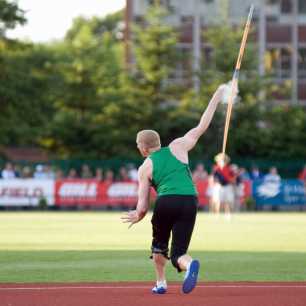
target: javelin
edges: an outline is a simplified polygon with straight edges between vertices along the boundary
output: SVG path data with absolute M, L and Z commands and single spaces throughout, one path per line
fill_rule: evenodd
M 235 69 L 232 80 L 231 87 L 231 93 L 229 97 L 227 109 L 225 126 L 224 131 L 223 142 L 222 151 L 223 157 L 225 154 L 228 131 L 232 108 L 234 95 L 235 95 L 235 89 L 238 85 L 239 74 L 241 63 L 245 48 L 251 22 L 254 9 L 254 5 L 252 4 L 250 8 L 250 9 L 247 21 L 245 27 L 241 44 L 238 57 L 237 60 Z

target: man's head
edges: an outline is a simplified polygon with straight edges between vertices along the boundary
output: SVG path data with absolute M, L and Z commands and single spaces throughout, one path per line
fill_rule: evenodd
M 152 130 L 142 130 L 137 133 L 136 141 L 137 145 L 137 146 L 140 152 L 143 157 L 147 157 L 150 153 L 157 150 L 161 148 L 160 138 L 159 134 L 156 131 Z

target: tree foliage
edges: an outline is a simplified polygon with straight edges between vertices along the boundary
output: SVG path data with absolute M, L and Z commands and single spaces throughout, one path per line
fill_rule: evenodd
M 0 76 L 0 101 L 1 105 L 0 122 L 0 143 L 3 145 L 9 145 L 13 146 L 18 145 L 36 145 L 38 140 L 41 136 L 43 131 L 41 128 L 52 114 L 52 104 L 49 99 L 49 94 L 51 89 L 50 84 L 53 76 L 49 74 L 47 67 L 52 63 L 52 56 L 44 46 L 15 42 L 16 43 L 8 42 L 3 40 L 1 45 L 0 52 L 1 73 Z
M 59 158 L 107 159 L 112 157 L 131 158 L 138 157 L 135 141 L 136 132 L 142 129 L 154 129 L 160 132 L 163 144 L 167 145 L 172 139 L 181 136 L 197 124 L 213 93 L 219 85 L 231 79 L 242 35 L 242 28 L 231 29 L 223 25 L 204 32 L 204 39 L 211 47 L 211 51 L 203 61 L 200 77 L 201 83 L 200 93 L 196 94 L 192 87 L 192 73 L 188 73 L 186 82 L 173 81 L 177 65 L 192 61 L 191 52 L 178 57 L 177 42 L 177 30 L 166 24 L 167 12 L 157 5 L 151 8 L 141 24 L 134 26 L 132 48 L 135 64 L 131 70 L 125 70 L 121 23 L 122 12 L 99 18 L 77 18 L 63 41 L 41 45 L 0 39 L 0 101 L 1 105 L 0 122 L 0 145 L 26 146 L 31 145 L 46 148 Z M 229 133 L 227 152 L 233 157 L 272 158 L 305 158 L 306 115 L 303 107 L 275 107 L 268 102 L 273 92 L 285 92 L 288 88 L 279 88 L 266 77 L 258 77 L 256 46 L 249 40 L 243 60 L 239 84 L 239 100 L 233 109 Z M 220 105 L 211 125 L 190 156 L 197 159 L 211 159 L 222 147 L 222 143 L 226 106 Z M 0 14 L 2 30 L 23 22 L 23 13 L 15 6 L 15 17 L 4 17 Z M 9 2 L 0 0 L 0 7 Z
M 109 151 L 105 149 L 110 141 L 107 127 L 107 123 L 105 119 L 107 110 L 110 106 L 115 104 L 120 94 L 119 78 L 120 74 L 120 70 L 118 56 L 119 51 L 109 32 L 105 32 L 100 36 L 96 35 L 90 23 L 83 23 L 81 27 L 78 20 L 76 20 L 77 31 L 63 42 L 58 45 L 55 50 L 60 55 L 56 64 L 56 71 L 62 76 L 63 82 L 54 101 L 55 113 L 48 127 L 49 135 L 42 143 L 62 157 L 89 158 L 98 158 L 105 157 Z
M 175 50 L 177 41 L 176 34 L 173 28 L 164 24 L 163 20 L 166 16 L 166 12 L 158 6 L 151 8 L 143 23 L 134 27 L 134 32 L 133 51 L 135 58 L 135 68 L 131 71 L 121 71 L 120 76 L 121 98 L 114 103 L 109 104 L 104 110 L 104 125 L 108 128 L 109 139 L 108 156 L 133 157 L 139 157 L 135 144 L 136 132 L 142 129 L 157 129 L 165 140 L 169 133 L 168 125 L 173 102 L 178 100 L 180 91 L 176 85 L 168 82 L 175 67 L 176 55 Z
M 24 11 L 17 6 L 19 5 L 15 2 L 4 0 L 0 0 L 0 37 L 3 37 L 7 29 L 11 29 L 16 28 L 14 27 L 19 24 L 23 24 L 27 21 L 26 20 L 24 16 Z
M 243 59 L 240 73 L 239 86 L 239 100 L 233 108 L 227 146 L 227 151 L 232 157 L 275 158 L 279 158 L 282 154 L 278 154 L 277 150 L 272 150 L 275 134 L 272 128 L 276 113 L 281 114 L 285 114 L 282 109 L 275 113 L 275 109 L 271 104 L 272 96 L 275 91 L 282 94 L 289 90 L 285 87 L 282 88 L 272 83 L 268 76 L 263 77 L 258 74 L 257 47 L 252 40 L 249 40 Z M 204 38 L 209 42 L 212 47 L 212 53 L 208 59 L 203 63 L 202 76 L 201 74 L 202 86 L 201 93 L 203 97 L 210 97 L 217 86 L 231 79 L 235 65 L 242 35 L 242 28 L 233 29 L 223 25 L 211 29 L 206 32 Z M 203 139 L 203 145 L 205 149 L 210 147 L 214 150 L 210 152 L 210 156 L 217 150 L 221 150 L 222 145 L 226 106 L 221 106 L 217 115 L 213 122 L 212 126 Z M 283 145 L 286 133 L 279 133 L 277 137 Z M 299 139 L 303 129 L 296 129 L 295 133 Z M 302 155 L 293 149 L 292 155 Z M 291 107 L 290 111 L 296 112 Z

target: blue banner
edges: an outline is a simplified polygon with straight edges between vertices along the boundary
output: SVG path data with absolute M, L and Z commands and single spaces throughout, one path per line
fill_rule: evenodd
M 293 179 L 289 180 L 269 181 L 262 179 L 260 180 L 255 180 L 253 183 L 253 197 L 255 200 L 257 206 L 266 205 L 272 205 L 276 206 L 281 205 L 306 205 L 306 186 L 303 181 Z

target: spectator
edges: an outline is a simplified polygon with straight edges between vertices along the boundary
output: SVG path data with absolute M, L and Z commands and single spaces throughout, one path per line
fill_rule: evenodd
M 3 179 L 12 179 L 16 178 L 16 176 L 12 163 L 8 162 L 7 164 L 6 162 L 5 168 L 2 170 L 1 175 Z
M 20 165 L 15 165 L 14 168 L 15 176 L 16 178 L 20 178 L 21 176 L 21 169 Z
M 121 167 L 119 170 L 118 179 L 116 180 L 124 182 L 130 181 L 130 180 L 127 169 L 125 167 Z
M 203 164 L 202 163 L 198 163 L 192 174 L 192 177 L 194 182 L 200 180 L 204 180 L 208 178 L 208 174 Z
M 231 211 L 235 202 L 233 185 L 235 182 L 236 177 L 229 165 L 230 159 L 226 154 L 219 153 L 221 154 L 216 155 L 215 160 L 216 164 L 213 168 L 214 183 L 213 188 L 212 203 L 214 208 L 214 212 L 219 213 L 222 206 L 226 215 L 226 219 L 230 220 L 231 216 Z
M 45 175 L 47 179 L 53 179 L 55 178 L 55 174 L 50 165 L 45 165 L 44 169 Z
M 114 180 L 114 174 L 112 170 L 108 169 L 107 171 L 106 169 L 105 177 L 104 181 L 110 183 L 112 183 Z
M 267 173 L 264 177 L 265 182 L 278 183 L 280 183 L 281 179 L 280 174 L 279 176 L 278 171 L 276 167 L 271 167 L 268 174 Z
M 85 179 L 89 179 L 93 177 L 93 175 L 88 165 L 86 164 L 85 163 L 82 167 L 81 172 L 81 178 Z
M 33 176 L 34 176 L 35 179 L 54 179 L 55 177 L 55 175 L 53 171 L 49 165 L 45 165 L 38 164 L 40 165 L 37 165 Z
M 240 168 L 235 164 L 233 164 L 229 167 L 231 167 L 231 170 L 234 175 L 235 179 L 233 183 L 234 199 L 233 210 L 236 211 L 240 211 L 240 205 L 241 207 L 240 199 L 242 195 L 243 191 L 243 182 L 244 180 L 249 178 L 248 174 L 245 169 L 246 168 Z
M 21 178 L 32 178 L 33 176 L 31 168 L 28 166 L 24 166 L 21 171 Z
M 138 181 L 138 172 L 134 164 L 129 164 L 127 165 L 128 175 L 129 179 L 133 181 Z
M 212 211 L 213 212 L 215 208 L 214 205 L 213 193 L 214 189 L 214 179 L 213 174 L 209 174 L 208 177 L 208 183 L 206 193 L 207 198 L 208 196 L 209 210 L 210 211 Z
M 250 180 L 250 176 L 247 170 L 245 169 L 247 168 L 241 167 L 238 172 L 239 178 L 241 181 Z
M 43 171 L 43 165 L 39 164 L 37 166 L 36 164 L 35 170 L 33 176 L 34 178 L 38 179 L 42 178 L 44 174 Z
M 72 168 L 71 168 L 68 173 L 67 179 L 74 179 L 78 178 L 78 175 L 76 169 Z
M 304 181 L 306 184 L 306 164 L 305 164 L 303 169 L 301 171 L 298 176 L 298 179 Z
M 258 167 L 256 166 L 252 166 L 250 175 L 250 179 L 253 180 L 259 179 L 263 177 L 262 176 Z
M 35 171 L 33 177 L 36 179 L 46 179 L 46 175 L 44 170 L 44 166 L 40 164 L 38 164 L 35 169 Z
M 95 174 L 95 179 L 99 181 L 102 181 L 103 179 L 103 169 L 101 168 L 97 168 Z
M 55 177 L 58 181 L 59 180 L 64 178 L 64 174 L 62 170 L 59 168 L 57 169 L 56 169 L 55 173 Z

